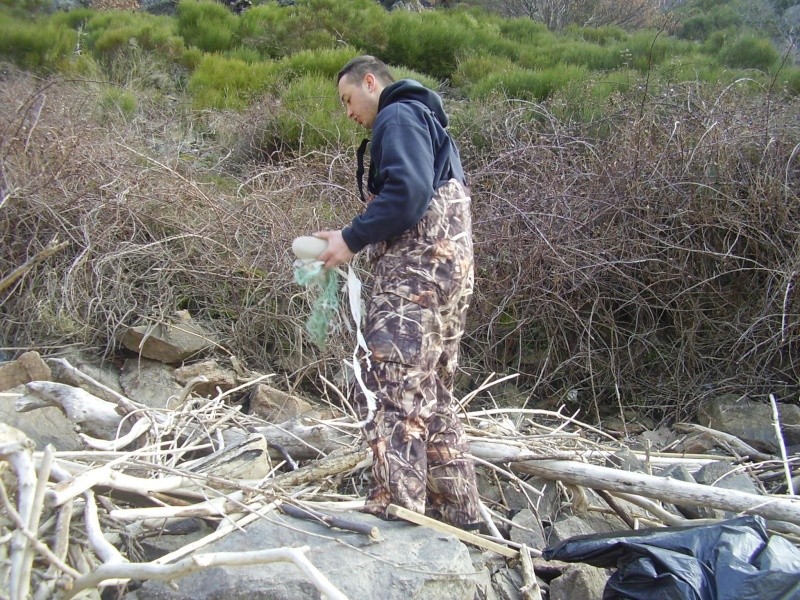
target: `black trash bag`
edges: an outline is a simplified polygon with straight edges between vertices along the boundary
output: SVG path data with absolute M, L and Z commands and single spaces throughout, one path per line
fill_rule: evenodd
M 757 516 L 745 516 L 706 526 L 671 527 L 642 530 L 622 534 L 614 533 L 573 537 L 543 550 L 544 559 L 571 562 L 584 562 L 596 567 L 617 569 L 607 582 L 602 600 L 800 600 L 800 551 L 786 539 L 779 536 L 768 537 L 764 520 Z

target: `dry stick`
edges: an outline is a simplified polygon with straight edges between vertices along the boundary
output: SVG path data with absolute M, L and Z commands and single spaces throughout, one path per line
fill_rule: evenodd
M 482 501 L 478 500 L 478 505 L 479 511 L 483 520 L 492 536 L 502 539 L 502 536 L 496 526 L 493 520 L 492 515 L 489 510 Z
M 56 237 L 51 240 L 44 249 L 40 251 L 34 256 L 8 274 L 0 280 L 0 293 L 13 284 L 18 279 L 24 275 L 28 271 L 54 254 L 69 246 L 69 242 L 58 242 Z
M 617 470 L 605 467 L 574 462 L 549 460 L 529 461 L 514 463 L 516 471 L 570 484 L 611 491 L 638 494 L 676 504 L 700 505 L 729 511 L 760 515 L 768 519 L 800 524 L 800 504 L 790 499 L 768 497 L 654 476 Z M 482 445 L 473 439 L 470 443 L 471 453 L 486 460 L 503 463 L 512 462 L 525 455 L 519 449 L 509 445 L 503 449 L 503 444 Z
M 55 535 L 54 534 L 53 551 L 56 561 L 52 561 L 44 580 L 34 594 L 34 600 L 48 600 L 52 598 L 57 583 L 56 576 L 56 569 L 60 569 L 74 578 L 81 576 L 80 572 L 74 570 L 67 566 L 68 570 L 64 570 L 60 565 L 66 566 L 65 561 L 69 546 L 69 540 L 70 528 L 73 511 L 74 501 L 70 500 L 63 505 L 58 512 Z
M 794 496 L 795 492 L 794 487 L 791 470 L 788 462 L 785 442 L 782 434 L 779 417 L 777 403 L 773 394 L 769 395 L 772 411 L 773 421 L 780 449 L 783 466 L 787 482 L 787 487 L 789 495 Z
M 14 523 L 18 531 L 22 533 L 30 542 L 35 550 L 47 559 L 52 565 L 73 577 L 79 576 L 81 574 L 76 571 L 63 562 L 63 559 L 58 556 L 39 540 L 35 532 L 29 530 L 25 525 L 20 515 L 14 508 L 9 498 L 4 484 L 0 481 L 0 501 L 5 509 L 5 513 Z
M 49 444 L 45 448 L 44 454 L 38 471 L 36 474 L 36 484 L 30 514 L 27 522 L 24 528 L 31 532 L 37 532 L 39 527 L 44 501 L 44 496 L 49 476 L 53 461 L 54 447 Z M 21 575 L 21 579 L 30 582 L 30 579 L 34 556 L 34 548 L 29 543 L 24 554 Z
M 47 360 L 60 365 L 64 372 L 72 378 L 77 383 L 82 381 L 90 386 L 94 390 L 88 390 L 94 395 L 108 401 L 114 401 L 125 413 L 129 413 L 141 410 L 147 410 L 148 406 L 136 402 L 130 399 L 98 381 L 76 368 L 66 358 L 51 358 Z
M 759 451 L 733 435 L 697 424 L 680 423 L 675 425 L 675 429 L 679 431 L 699 431 L 719 440 L 727 444 L 738 453 L 749 458 L 760 461 L 769 461 L 774 459 L 774 457 Z
M 37 479 L 32 458 L 32 448 L 33 444 L 28 438 L 24 438 L 0 444 L 0 457 L 4 457 L 11 465 L 16 475 L 18 492 L 17 509 L 23 529 L 27 530 L 27 526 L 34 511 L 35 492 L 37 487 Z M 30 583 L 29 578 L 24 577 L 28 540 L 22 530 L 18 528 L 12 535 L 10 544 L 11 563 L 9 581 L 10 600 L 23 600 L 27 597 Z
M 143 417 L 135 421 L 128 433 L 112 440 L 104 440 L 96 438 L 80 433 L 79 436 L 85 444 L 91 448 L 104 451 L 118 451 L 128 446 L 141 436 L 148 432 L 152 427 L 152 423 L 149 417 Z
M 153 563 L 145 563 L 105 564 L 75 581 L 72 588 L 60 596 L 58 600 L 69 600 L 83 590 L 96 587 L 104 581 L 111 579 L 147 579 L 170 580 L 188 575 L 217 566 L 244 566 L 254 564 L 263 564 L 275 562 L 291 562 L 307 576 L 322 595 L 326 596 L 331 600 L 347 600 L 346 596 L 339 591 L 322 572 L 315 567 L 304 554 L 310 547 L 304 546 L 297 548 L 283 548 L 244 552 L 216 553 L 200 554 L 170 565 L 161 565 Z
M 636 530 L 636 525 L 634 519 L 619 505 L 610 493 L 605 490 L 595 489 L 595 491 L 604 501 L 626 524 L 631 530 Z
M 103 485 L 122 491 L 126 491 L 145 495 L 150 492 L 177 492 L 183 489 L 192 489 L 196 487 L 195 481 L 189 477 L 173 476 L 156 479 L 136 477 L 114 471 L 110 464 L 95 468 L 75 477 L 58 484 L 56 488 L 47 492 L 48 506 L 59 506 L 68 500 L 76 497 L 96 486 Z
M 520 555 L 518 551 L 492 541 L 487 540 L 471 532 L 465 531 L 402 507 L 391 504 L 386 510 L 388 515 L 397 517 L 416 524 L 444 533 L 448 533 L 462 541 L 484 549 L 489 550 L 506 557 L 511 558 L 516 558 Z
M 286 514 L 293 517 L 322 523 L 329 527 L 355 532 L 369 537 L 371 541 L 378 541 L 380 537 L 379 528 L 368 524 L 354 521 L 335 515 L 324 514 L 312 509 L 302 506 L 296 506 L 283 502 L 280 506 L 280 510 Z
M 171 562 L 213 542 L 218 540 L 235 530 L 242 530 L 244 526 L 265 516 L 280 504 L 276 502 L 272 502 L 262 507 L 253 507 L 253 512 L 247 513 L 237 519 L 230 517 L 225 521 L 221 523 L 215 531 L 205 536 L 170 553 L 158 558 L 153 561 L 154 564 L 166 564 Z
M 531 557 L 530 549 L 527 545 L 523 545 L 520 550 L 521 566 L 524 586 L 520 590 L 522 600 L 542 600 L 541 591 L 537 581 Z
M 98 558 L 105 564 L 112 564 L 128 562 L 116 548 L 105 539 L 100 525 L 94 493 L 89 489 L 83 494 L 85 499 L 84 518 L 84 523 L 86 532 L 89 542 Z

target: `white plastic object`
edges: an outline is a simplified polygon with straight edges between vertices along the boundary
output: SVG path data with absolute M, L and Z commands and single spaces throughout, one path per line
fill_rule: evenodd
M 295 238 L 292 244 L 292 250 L 297 258 L 315 260 L 324 252 L 327 247 L 327 241 L 322 239 L 311 236 L 302 236 Z

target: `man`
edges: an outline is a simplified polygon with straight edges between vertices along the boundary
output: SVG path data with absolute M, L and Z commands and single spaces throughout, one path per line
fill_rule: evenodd
M 465 454 L 468 450 L 462 425 L 458 419 L 452 389 L 466 313 L 473 287 L 473 261 L 470 204 L 458 151 L 445 129 L 448 123 L 440 97 L 414 80 L 394 81 L 385 64 L 371 56 L 360 56 L 348 62 L 338 74 L 338 92 L 349 117 L 372 132 L 368 181 L 369 201 L 364 212 L 341 231 L 324 231 L 314 234 L 328 241 L 327 249 L 319 258 L 328 269 L 347 262 L 366 247 L 374 264 L 374 282 L 367 308 L 365 336 L 373 368 L 364 374 L 366 388 L 375 394 L 377 408 L 374 418 L 366 423 L 364 433 L 374 455 L 372 479 L 364 510 L 383 517 L 390 502 L 467 529 L 478 527 L 480 520 L 474 462 Z M 367 414 L 365 394 L 357 391 L 357 403 L 362 418 Z

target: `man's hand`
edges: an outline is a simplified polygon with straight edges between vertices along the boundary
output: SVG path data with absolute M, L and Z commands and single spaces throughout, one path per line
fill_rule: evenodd
M 330 230 L 317 232 L 312 235 L 325 240 L 329 243 L 326 249 L 317 259 L 324 263 L 324 268 L 329 269 L 349 262 L 355 255 L 348 247 L 342 236 L 341 230 Z

